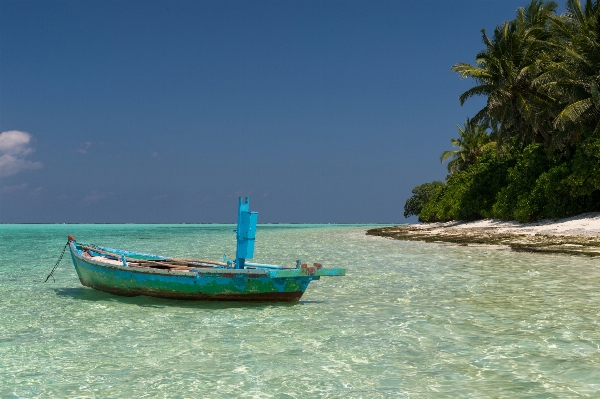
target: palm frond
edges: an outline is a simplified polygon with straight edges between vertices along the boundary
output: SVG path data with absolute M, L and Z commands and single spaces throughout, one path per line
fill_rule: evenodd
M 459 63 L 451 67 L 451 71 L 456 72 L 460 74 L 461 78 L 466 78 L 483 79 L 490 78 L 490 74 L 485 69 L 465 63 Z
M 591 97 L 576 102 L 569 105 L 562 110 L 555 119 L 553 123 L 556 128 L 564 128 L 568 122 L 577 122 L 585 112 L 593 106 L 593 102 Z
M 493 92 L 494 88 L 492 85 L 487 85 L 479 85 L 471 88 L 466 91 L 459 96 L 459 100 L 461 105 L 463 105 L 467 99 L 476 96 L 480 96 L 489 95 Z
M 441 154 L 440 158 L 440 162 L 443 163 L 449 158 L 454 158 L 458 155 L 460 151 L 458 150 L 448 150 L 450 151 L 445 151 Z

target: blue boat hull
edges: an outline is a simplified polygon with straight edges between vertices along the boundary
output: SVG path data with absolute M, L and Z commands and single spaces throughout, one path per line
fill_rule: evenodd
M 71 242 L 70 246 L 72 259 L 79 278 L 82 285 L 113 294 L 128 296 L 144 295 L 163 298 L 199 300 L 267 301 L 299 301 L 311 281 L 320 279 L 320 275 L 334 275 L 319 273 L 325 270 L 288 269 L 270 270 L 253 269 L 205 268 L 195 269 L 191 272 L 144 269 L 95 261 L 85 257 L 81 251 L 77 249 L 75 243 Z

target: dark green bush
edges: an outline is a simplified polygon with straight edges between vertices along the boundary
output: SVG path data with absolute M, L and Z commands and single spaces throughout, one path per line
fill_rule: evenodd
M 567 162 L 553 167 L 548 171 L 543 173 L 537 178 L 533 187 L 529 190 L 525 189 L 519 196 L 519 199 L 514 210 L 514 215 L 515 219 L 521 222 L 527 222 L 545 218 L 558 218 L 562 216 L 568 216 L 577 212 L 578 208 L 571 195 L 567 186 L 564 182 L 565 178 L 570 174 L 570 166 Z
M 541 144 L 533 144 L 525 148 L 514 167 L 509 170 L 507 178 L 507 185 L 499 192 L 491 213 L 492 217 L 508 220 L 516 219 L 521 222 L 528 222 L 546 218 L 558 218 L 565 217 L 588 211 L 598 210 L 598 203 L 596 199 L 600 185 L 600 142 L 590 141 L 576 149 L 573 161 L 549 157 L 544 148 Z
M 498 160 L 494 151 L 490 149 L 473 164 L 465 170 L 454 173 L 448 177 L 445 188 L 441 190 L 426 203 L 420 215 L 420 219 L 427 222 L 457 220 L 475 220 L 490 216 L 492 207 L 498 193 L 506 183 L 508 169 L 514 162 L 506 159 Z
M 600 189 L 600 138 L 590 138 L 581 143 L 576 150 L 573 159 L 572 174 L 568 177 L 566 182 L 570 186 L 572 195 L 577 196 L 588 196 Z
M 517 208 L 527 207 L 528 196 L 535 183 L 539 176 L 550 168 L 551 162 L 541 144 L 532 144 L 524 149 L 523 153 L 518 158 L 516 164 L 508 170 L 508 174 L 506 180 L 506 185 L 498 193 L 491 211 L 490 216 L 496 218 L 508 220 L 521 219 L 514 214 Z
M 419 216 L 425 204 L 434 196 L 444 187 L 444 183 L 440 181 L 434 181 L 434 182 L 422 184 L 412 189 L 413 196 L 407 200 L 404 206 L 404 218 L 408 217 L 412 215 L 416 215 Z M 420 217 L 418 221 L 422 221 Z
M 573 149 L 571 159 L 558 158 L 549 156 L 542 144 L 532 144 L 525 148 L 523 152 L 512 159 L 503 158 L 499 160 L 492 151 L 488 151 L 467 169 L 454 173 L 448 177 L 445 185 L 438 181 L 435 190 L 430 190 L 427 200 L 423 203 L 423 196 L 419 204 L 420 208 L 414 208 L 418 213 L 420 221 L 428 222 L 458 220 L 475 220 L 483 218 L 495 218 L 528 222 L 546 218 L 558 218 L 572 216 L 580 213 L 600 210 L 600 138 L 586 140 Z

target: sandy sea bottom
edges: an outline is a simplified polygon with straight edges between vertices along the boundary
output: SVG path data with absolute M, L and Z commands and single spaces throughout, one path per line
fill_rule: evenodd
M 56 282 L 42 283 L 71 232 L 82 242 L 176 256 L 199 256 L 220 259 L 225 251 L 230 258 L 234 253 L 234 238 L 229 225 L 4 225 L 0 227 L 0 398 L 162 398 L 242 397 L 279 398 L 368 398 L 597 397 L 600 387 L 600 260 L 573 257 L 529 254 L 391 240 L 364 236 L 365 226 L 291 225 L 259 226 L 256 261 L 292 265 L 296 259 L 347 268 L 347 276 L 313 281 L 299 304 L 182 302 L 144 297 L 124 298 L 81 287 L 69 258 L 55 271 Z

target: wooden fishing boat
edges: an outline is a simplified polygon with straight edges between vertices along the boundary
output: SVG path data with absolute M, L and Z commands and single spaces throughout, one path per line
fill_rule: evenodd
M 254 245 L 256 233 L 257 213 L 249 211 L 249 198 L 240 198 L 238 210 L 236 261 L 218 261 L 175 258 L 139 253 L 80 243 L 72 236 L 68 237 L 69 248 L 76 271 L 82 284 L 95 289 L 119 295 L 130 296 L 145 295 L 157 297 L 177 299 L 253 301 L 298 301 L 312 280 L 318 280 L 323 276 L 345 276 L 345 268 L 323 268 L 318 262 L 310 266 L 299 261 L 292 267 L 279 266 L 245 262 L 254 257 Z

